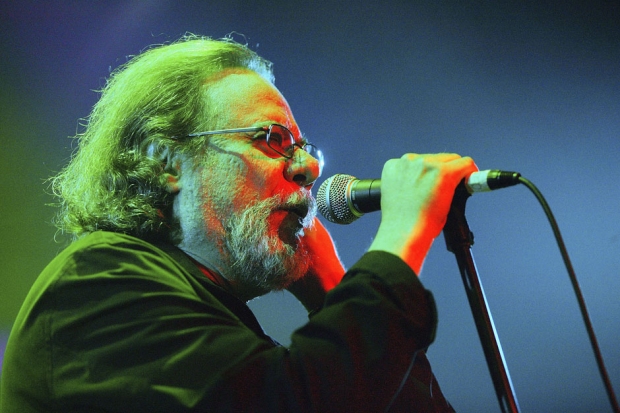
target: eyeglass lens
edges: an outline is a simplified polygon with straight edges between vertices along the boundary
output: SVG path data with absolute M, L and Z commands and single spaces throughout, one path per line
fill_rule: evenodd
M 286 157 L 292 157 L 294 150 L 294 146 L 295 142 L 291 132 L 284 128 L 276 124 L 270 126 L 268 137 L 268 146 L 272 148 L 273 150 Z
M 318 161 L 321 169 L 323 168 L 324 161 L 322 152 L 315 146 L 311 144 L 304 144 L 300 142 L 296 142 L 294 134 L 282 125 L 272 124 L 269 129 L 267 140 L 267 143 L 269 147 L 279 154 L 289 159 L 293 157 L 296 146 L 308 153 L 312 157 Z
M 296 141 L 291 131 L 280 125 L 274 124 L 270 126 L 267 144 L 274 150 L 285 157 L 291 158 L 294 154 L 295 146 L 297 146 L 313 155 L 316 149 L 312 144 L 305 145 Z

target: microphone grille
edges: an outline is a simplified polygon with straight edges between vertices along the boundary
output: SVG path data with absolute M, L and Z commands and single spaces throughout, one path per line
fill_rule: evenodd
M 319 211 L 328 221 L 339 224 L 349 224 L 359 218 L 359 215 L 355 215 L 348 204 L 347 197 L 347 190 L 349 186 L 356 178 L 350 175 L 342 174 L 337 174 L 324 181 L 317 191 L 317 206 Z

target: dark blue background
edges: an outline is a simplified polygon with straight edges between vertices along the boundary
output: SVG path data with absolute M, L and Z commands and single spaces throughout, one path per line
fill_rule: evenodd
M 87 116 L 110 71 L 148 46 L 175 40 L 187 31 L 219 38 L 234 31 L 242 33 L 250 46 L 275 64 L 276 83 L 288 100 L 304 133 L 325 151 L 327 162 L 323 178 L 342 171 L 362 178 L 379 177 L 384 161 L 407 152 L 455 152 L 473 157 L 481 169 L 517 170 L 541 188 L 555 213 L 577 273 L 614 387 L 620 389 L 620 197 L 618 185 L 620 144 L 620 10 L 619 1 L 480 1 L 474 2 L 406 1 L 329 2 L 295 1 L 29 1 L 4 1 L 0 6 L 0 127 L 1 141 L 0 264 L 0 324 L 4 343 L 20 304 L 38 273 L 61 247 L 49 222 L 53 214 L 45 180 L 67 162 L 74 144 L 68 137 L 79 131 L 78 120 Z M 468 203 L 467 216 L 477 241 L 473 249 L 522 412 L 611 412 L 572 289 L 546 218 L 532 195 L 522 186 L 474 196 Z M 444 392 L 459 412 L 500 411 L 455 262 L 441 238 L 436 241 L 423 270 L 422 281 L 435 293 L 440 313 L 438 337 L 428 353 Z M 290 332 L 305 321 L 305 311 L 286 293 L 277 293 L 251 302 L 268 333 L 287 345 Z M 370 244 L 381 215 L 375 212 L 344 228 L 328 224 L 346 264 L 351 265 Z

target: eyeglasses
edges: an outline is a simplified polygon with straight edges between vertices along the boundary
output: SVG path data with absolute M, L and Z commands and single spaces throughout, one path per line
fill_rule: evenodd
M 170 138 L 177 140 L 202 136 L 232 133 L 244 133 L 264 131 L 266 134 L 265 140 L 269 148 L 281 156 L 287 159 L 291 159 L 294 155 L 295 149 L 297 147 L 303 150 L 318 161 L 320 170 L 322 170 L 324 163 L 324 158 L 321 150 L 314 145 L 303 140 L 297 141 L 291 131 L 283 125 L 277 124 L 272 124 L 268 126 L 227 129 L 192 133 L 181 137 L 175 136 Z

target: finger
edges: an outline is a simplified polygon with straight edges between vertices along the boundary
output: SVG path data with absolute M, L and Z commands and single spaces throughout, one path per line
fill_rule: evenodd
M 426 154 L 408 153 L 403 154 L 400 159 L 407 160 L 413 160 L 422 158 L 429 161 L 447 162 L 456 159 L 461 158 L 460 154 L 452 153 L 438 153 Z
M 479 170 L 473 159 L 470 157 L 466 156 L 455 159 L 448 162 L 450 169 L 455 176 L 459 179 L 470 177 L 469 176 L 473 173 Z

